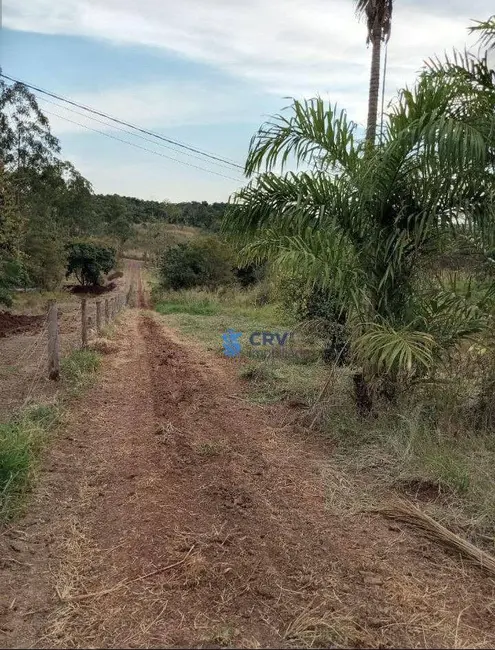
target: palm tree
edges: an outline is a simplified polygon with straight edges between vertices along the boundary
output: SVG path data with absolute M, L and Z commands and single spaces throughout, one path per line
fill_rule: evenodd
M 393 0 L 356 0 L 356 9 L 359 16 L 365 15 L 366 19 L 368 32 L 367 37 L 367 43 L 372 45 L 372 55 L 369 90 L 368 103 L 367 133 L 366 138 L 368 143 L 372 145 L 375 143 L 380 81 L 381 55 L 381 48 L 382 42 L 388 42 L 391 31 L 391 24 L 393 5 Z
M 432 71 L 423 73 L 414 89 L 404 90 L 387 120 L 383 140 L 370 151 L 366 144 L 358 142 L 355 123 L 320 99 L 293 102 L 291 115 L 283 114 L 262 126 L 251 142 L 245 171 L 255 179 L 233 197 L 233 204 L 226 217 L 225 228 L 241 243 L 246 261 L 269 260 L 280 273 L 304 278 L 308 286 L 319 288 L 335 297 L 352 328 L 351 350 L 368 378 L 377 374 L 393 381 L 402 373 L 427 373 L 439 353 L 486 325 L 485 312 L 464 292 L 429 282 L 417 282 L 423 262 L 434 252 L 441 236 L 459 230 L 459 214 L 465 230 L 473 229 L 481 236 L 492 233 L 495 220 L 494 177 L 495 115 L 480 82 L 461 83 L 458 77 Z M 304 171 L 279 174 L 271 171 L 291 159 Z M 489 85 L 482 62 L 468 71 Z

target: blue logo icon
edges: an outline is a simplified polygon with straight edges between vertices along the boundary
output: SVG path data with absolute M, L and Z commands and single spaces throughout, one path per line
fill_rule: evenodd
M 227 357 L 235 357 L 240 355 L 241 349 L 241 344 L 239 340 L 242 335 L 242 332 L 237 332 L 229 328 L 226 333 L 222 334 L 224 352 Z

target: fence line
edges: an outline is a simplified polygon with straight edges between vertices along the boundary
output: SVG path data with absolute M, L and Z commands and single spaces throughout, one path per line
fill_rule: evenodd
M 115 295 L 104 298 L 103 306 L 104 310 L 102 315 L 102 299 L 98 298 L 94 301 L 88 301 L 87 297 L 81 297 L 80 318 L 80 350 L 88 347 L 93 333 L 100 337 L 106 327 L 111 323 L 124 307 L 130 305 L 132 293 L 132 286 L 126 292 L 119 292 Z M 49 379 L 56 381 L 60 376 L 60 358 L 61 340 L 59 324 L 59 310 L 55 300 L 50 300 L 47 317 L 44 325 L 43 332 L 47 332 L 47 370 Z

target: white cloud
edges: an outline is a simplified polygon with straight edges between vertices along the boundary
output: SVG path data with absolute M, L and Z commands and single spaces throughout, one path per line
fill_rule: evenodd
M 365 119 L 369 53 L 365 47 L 366 26 L 356 24 L 352 0 L 212 0 L 103 0 L 32 0 L 23 4 L 15 0 L 4 0 L 4 24 L 9 28 L 53 34 L 74 34 L 109 40 L 115 43 L 150 46 L 171 51 L 186 58 L 211 65 L 239 79 L 247 80 L 261 91 L 283 96 L 325 94 L 349 109 L 351 116 L 361 122 Z M 468 5 L 457 0 L 445 0 L 432 3 L 421 0 L 405 0 L 396 4 L 389 53 L 388 92 L 393 93 L 397 87 L 412 81 L 423 60 L 433 54 L 463 46 L 467 39 L 466 27 L 472 17 L 485 18 L 491 13 L 491 0 L 474 0 Z M 121 90 L 87 98 L 89 104 L 117 106 L 119 115 L 128 107 L 142 107 L 133 89 Z M 210 101 L 212 93 L 200 87 L 196 89 L 203 108 Z M 159 90 L 149 87 L 141 97 L 149 112 L 150 100 Z M 185 90 L 185 119 L 194 119 L 189 105 L 191 88 Z M 175 119 L 166 112 L 155 115 L 157 119 Z M 182 103 L 176 101 L 178 114 Z
M 361 123 L 365 123 L 370 54 L 365 45 L 366 29 L 364 23 L 358 24 L 353 9 L 353 0 L 138 0 L 3 0 L 3 24 L 12 29 L 51 34 L 79 35 L 125 45 L 153 47 L 211 67 L 226 74 L 213 82 L 170 79 L 124 87 L 117 78 L 114 87 L 101 92 L 72 94 L 74 100 L 125 120 L 155 129 L 181 125 L 214 124 L 245 119 L 256 122 L 268 106 L 288 104 L 281 97 L 323 95 L 347 109 L 351 117 Z M 395 94 L 397 88 L 412 83 L 424 59 L 475 42 L 466 29 L 472 18 L 483 19 L 493 13 L 493 0 L 399 0 L 395 5 L 391 40 L 388 49 L 387 97 Z M 96 157 L 71 142 L 71 157 L 84 174 L 95 181 L 95 190 L 178 200 L 192 198 L 212 200 L 226 198 L 237 183 L 165 161 L 134 149 L 132 165 L 115 142 L 106 139 Z M 55 134 L 62 135 L 85 129 L 49 115 Z M 47 109 L 96 129 L 110 130 L 86 118 L 48 105 Z

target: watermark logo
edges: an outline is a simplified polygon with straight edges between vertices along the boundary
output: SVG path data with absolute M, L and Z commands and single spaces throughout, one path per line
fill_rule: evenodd
M 292 336 L 291 332 L 277 333 L 264 331 L 260 332 L 249 332 L 248 342 L 250 346 L 257 348 L 267 346 L 282 348 Z M 222 336 L 224 351 L 225 355 L 229 357 L 236 357 L 240 355 L 242 346 L 240 340 L 243 333 L 229 328 Z
M 232 329 L 228 329 L 222 336 L 223 342 L 224 352 L 227 357 L 235 357 L 240 355 L 241 349 L 241 344 L 239 340 L 242 335 L 242 332 L 237 332 Z

